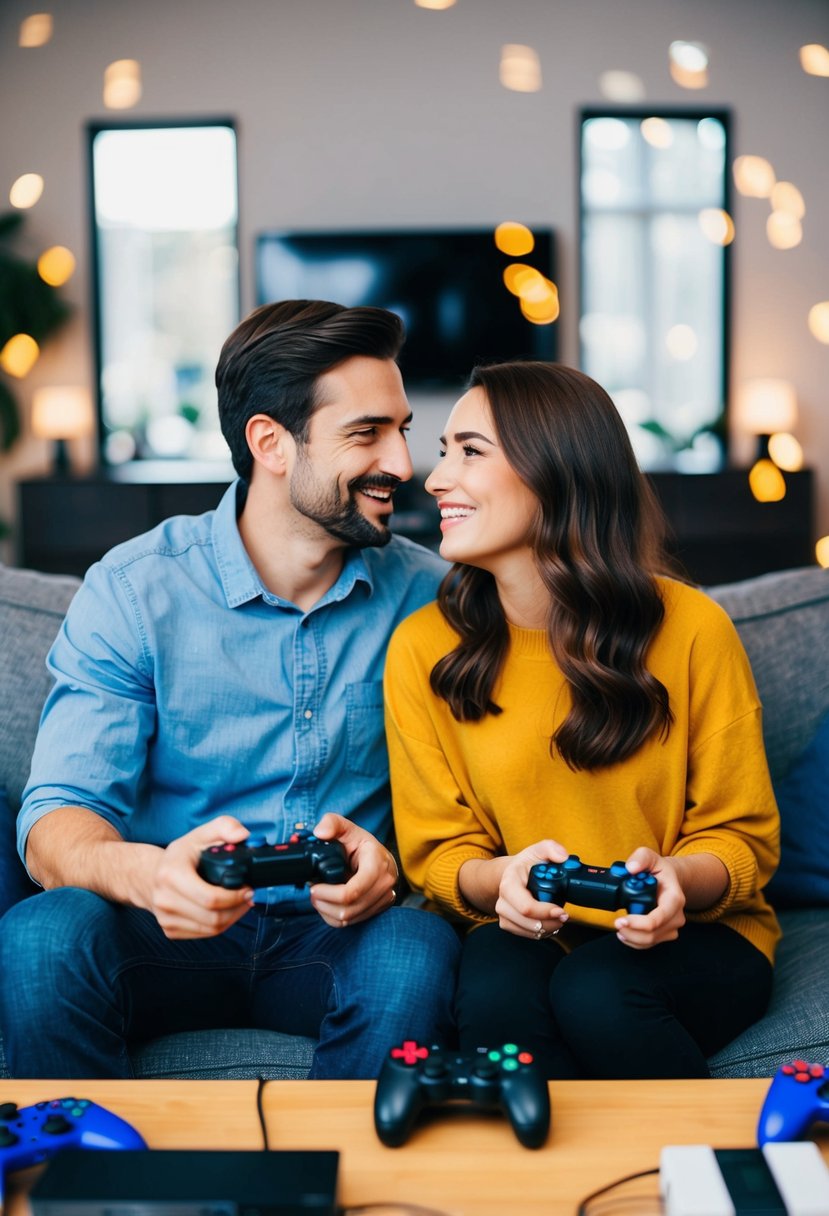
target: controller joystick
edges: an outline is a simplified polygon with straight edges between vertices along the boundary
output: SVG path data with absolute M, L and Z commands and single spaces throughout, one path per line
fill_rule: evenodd
M 346 882 L 350 874 L 344 848 L 338 840 L 321 840 L 304 830 L 294 832 L 288 842 L 273 845 L 263 842 L 261 836 L 237 845 L 230 843 L 213 846 L 203 851 L 198 864 L 198 873 L 206 882 L 229 889 L 238 889 L 245 886 L 259 888 L 282 885 L 294 885 L 299 889 L 307 883 L 321 882 L 332 884 Z
M 793 1141 L 803 1137 L 813 1122 L 829 1121 L 829 1067 L 797 1059 L 780 1067 L 772 1081 L 763 1105 L 758 1124 L 757 1140 L 761 1149 L 766 1143 Z
M 538 863 L 530 869 L 528 889 L 537 900 L 562 906 L 567 902 L 582 906 L 611 911 L 623 908 L 631 914 L 644 914 L 653 910 L 657 903 L 657 879 L 651 872 L 630 873 L 622 861 L 616 861 L 606 868 L 584 864 L 577 855 L 570 855 L 565 862 Z
M 41 1163 L 65 1148 L 124 1150 L 146 1149 L 147 1145 L 138 1132 L 123 1119 L 88 1099 L 64 1097 L 20 1108 L 13 1102 L 0 1103 L 0 1208 L 3 1200 L 4 1177 L 9 1173 Z
M 529 1052 L 509 1043 L 498 1048 L 459 1053 L 426 1047 L 409 1040 L 391 1050 L 380 1071 L 375 1094 L 374 1121 L 379 1140 L 388 1147 L 399 1147 L 407 1140 L 421 1111 L 426 1108 L 462 1098 L 485 1110 L 501 1110 L 506 1114 L 520 1143 L 527 1148 L 538 1148 L 546 1141 L 550 1123 L 549 1087 Z

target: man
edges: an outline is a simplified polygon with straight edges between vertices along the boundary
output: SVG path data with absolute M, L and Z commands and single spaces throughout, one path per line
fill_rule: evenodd
M 432 598 L 445 566 L 435 555 L 389 532 L 394 489 L 413 473 L 405 436 L 411 416 L 396 361 L 404 335 L 398 318 L 385 310 L 290 300 L 260 307 L 240 324 L 223 346 L 216 374 L 221 425 L 239 476 L 213 513 L 170 519 L 151 532 L 114 549 L 88 572 L 48 658 L 56 683 L 46 705 L 18 823 L 18 844 L 30 873 L 46 890 L 9 911 L 0 936 L 0 1022 L 9 1069 L 16 1076 L 130 1077 L 129 1042 L 187 1028 L 250 1025 L 319 1037 L 312 1077 L 374 1077 L 389 1046 L 403 1038 L 446 1040 L 458 945 L 453 929 L 429 912 L 393 905 L 398 868 L 385 845 L 391 826 L 381 682 L 387 639 L 398 621 Z M 343 845 L 352 874 L 345 884 L 229 890 L 203 882 L 196 869 L 202 850 L 217 842 L 242 843 L 251 831 L 284 842 L 299 821 Z

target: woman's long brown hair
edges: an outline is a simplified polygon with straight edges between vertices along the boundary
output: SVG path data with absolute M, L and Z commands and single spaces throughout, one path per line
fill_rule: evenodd
M 639 470 L 625 426 L 606 392 L 584 373 L 557 364 L 523 362 L 477 367 L 468 384 L 485 392 L 499 441 L 509 464 L 538 498 L 538 513 L 528 540 L 549 598 L 547 629 L 551 650 L 570 688 L 572 708 L 551 738 L 551 746 L 573 769 L 595 769 L 627 759 L 652 735 L 667 735 L 672 719 L 667 689 L 646 669 L 646 651 L 664 619 L 664 607 L 653 575 L 668 569 L 663 548 L 664 520 L 651 489 Z M 456 720 L 480 720 L 486 713 L 500 713 L 492 694 L 509 649 L 509 631 L 491 573 L 458 563 L 443 580 L 438 598 L 442 612 L 460 639 L 455 649 L 438 661 L 431 673 L 431 689 L 448 703 Z

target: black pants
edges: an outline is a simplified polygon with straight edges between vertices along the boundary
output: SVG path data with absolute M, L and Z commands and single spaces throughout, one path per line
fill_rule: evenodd
M 676 940 L 640 951 L 621 944 L 612 932 L 587 931 L 569 955 L 552 939 L 538 941 L 516 937 L 491 923 L 472 930 L 464 942 L 455 1004 L 462 1050 L 513 1042 L 530 1050 L 549 1079 L 709 1077 L 707 1059 L 764 1014 L 772 987 L 772 967 L 762 953 L 736 932 L 723 925 L 687 923 Z

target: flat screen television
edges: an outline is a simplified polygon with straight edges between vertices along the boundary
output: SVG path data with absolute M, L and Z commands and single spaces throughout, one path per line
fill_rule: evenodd
M 536 325 L 523 317 L 518 299 L 504 286 L 503 271 L 513 261 L 526 263 L 555 281 L 554 232 L 534 229 L 535 245 L 531 253 L 512 259 L 497 249 L 492 229 L 324 232 L 268 231 L 257 236 L 255 262 L 257 304 L 293 298 L 328 299 L 349 306 L 368 305 L 386 307 L 403 319 L 408 336 L 399 361 L 407 386 L 424 389 L 462 386 L 475 363 L 520 359 L 556 360 L 557 356 L 557 323 Z

